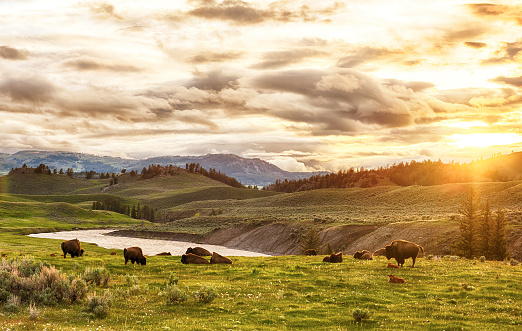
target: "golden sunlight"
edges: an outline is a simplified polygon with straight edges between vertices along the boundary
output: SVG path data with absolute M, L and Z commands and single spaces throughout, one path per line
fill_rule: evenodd
M 474 134 L 454 134 L 449 137 L 454 140 L 453 144 L 461 148 L 468 147 L 486 147 L 500 145 L 508 145 L 516 143 L 522 142 L 522 138 L 519 134 L 513 133 L 478 133 Z

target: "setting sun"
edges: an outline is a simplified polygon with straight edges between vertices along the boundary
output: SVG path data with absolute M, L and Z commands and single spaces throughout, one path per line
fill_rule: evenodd
M 479 133 L 475 134 L 455 134 L 450 137 L 455 140 L 453 144 L 461 148 L 468 147 L 486 147 L 500 145 L 508 145 L 522 142 L 522 137 L 515 133 Z

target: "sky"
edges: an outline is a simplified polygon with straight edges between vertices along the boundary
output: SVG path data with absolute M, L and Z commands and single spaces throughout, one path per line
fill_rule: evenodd
M 338 170 L 353 167 L 376 167 L 403 161 L 426 159 L 463 162 L 521 150 L 522 142 L 522 1 L 473 2 L 456 0 L 258 1 L 217 0 L 143 1 L 122 0 L 106 1 L 0 1 L 0 152 L 13 153 L 22 150 L 55 150 L 133 158 L 167 155 L 201 155 L 209 153 L 231 153 L 250 158 L 261 158 L 290 171 Z

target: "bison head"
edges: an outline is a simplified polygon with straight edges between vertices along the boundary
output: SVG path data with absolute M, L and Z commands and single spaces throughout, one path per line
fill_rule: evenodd
M 83 256 L 84 252 L 85 252 L 83 248 L 82 250 L 81 248 L 79 256 Z
M 391 245 L 386 245 L 385 247 L 386 251 L 385 257 L 389 260 L 394 257 L 393 249 Z
M 189 247 L 186 251 L 185 255 L 186 254 L 192 253 L 193 248 L 191 247 Z

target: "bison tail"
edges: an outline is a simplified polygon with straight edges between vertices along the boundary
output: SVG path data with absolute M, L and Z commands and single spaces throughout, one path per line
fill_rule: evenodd
M 126 254 L 127 250 L 125 247 L 123 251 L 124 257 Z
M 418 245 L 418 246 L 422 252 L 424 255 L 425 253 L 425 252 L 422 246 Z

